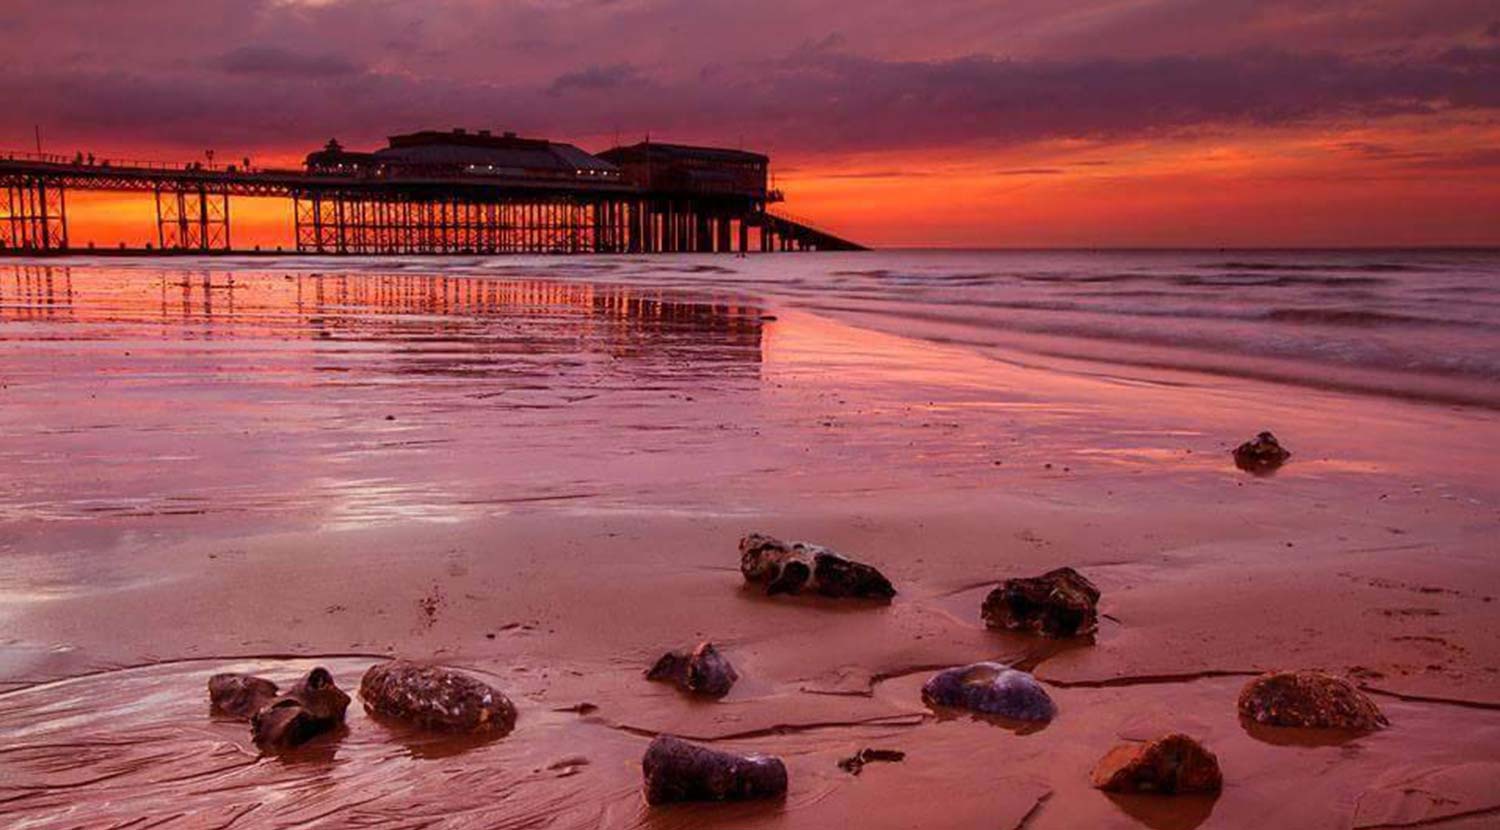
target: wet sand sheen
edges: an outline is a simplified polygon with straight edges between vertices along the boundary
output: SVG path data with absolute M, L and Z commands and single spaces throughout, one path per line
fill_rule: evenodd
M 1477 827 L 1500 807 L 1493 774 L 1500 762 L 1500 634 L 1494 624 L 1500 587 L 1486 534 L 1496 518 L 1494 480 L 1470 463 L 1500 438 L 1493 415 L 1414 404 L 1060 363 L 1049 370 L 850 327 L 759 299 L 691 290 L 411 276 L 149 275 L 71 268 L 67 301 L 0 310 L 5 379 L 0 455 L 11 473 L 0 497 L 0 550 L 9 560 L 0 649 L 0 816 L 19 826 L 101 825 L 143 817 L 186 826 L 324 824 L 496 826 L 1197 826 L 1366 826 L 1455 812 Z M 517 732 L 493 743 L 456 745 L 391 734 L 351 706 L 348 732 L 299 759 L 256 759 L 246 728 L 210 719 L 202 683 L 213 671 L 254 670 L 286 678 L 319 661 L 348 689 L 384 654 L 429 657 L 474 672 L 507 692 L 522 710 Z M 1392 718 L 1391 730 L 1340 743 L 1288 745 L 1239 725 L 1233 700 L 1246 674 L 1282 667 L 1354 672 Z M 664 731 L 787 757 L 793 787 L 785 804 L 646 809 L 639 798 L 639 756 L 651 734 Z M 903 591 L 889 608 L 769 599 L 740 587 L 734 542 L 751 529 L 824 542 L 880 566 Z M 1066 563 L 1101 587 L 1105 619 L 1095 647 L 1062 649 L 981 628 L 977 605 L 993 582 Z M 1215 802 L 1111 798 L 1087 788 L 1087 770 L 1115 739 L 1174 729 L 1198 734 L 1225 764 L 1226 790 Z M 1060 717 L 1031 734 L 929 712 L 916 692 L 931 668 L 981 659 L 1023 662 L 1050 686 Z M 639 676 L 661 650 L 712 637 L 745 677 L 722 703 L 696 703 Z M 1227 447 L 1268 425 L 1299 453 L 1281 476 L 1250 480 L 1231 467 Z M 849 776 L 835 762 L 865 745 L 902 749 L 907 759 Z M 1424 806 L 1397 792 L 1416 779 L 1437 797 Z

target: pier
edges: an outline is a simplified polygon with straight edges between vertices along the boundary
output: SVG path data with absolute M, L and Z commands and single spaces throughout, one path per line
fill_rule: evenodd
M 249 166 L 96 161 L 91 157 L 16 153 L 0 154 L 0 253 L 32 255 L 70 253 L 67 194 L 88 191 L 152 193 L 156 207 L 155 253 L 243 253 L 233 246 L 232 198 L 280 198 L 292 201 L 294 249 L 297 253 L 365 255 L 439 254 L 722 253 L 858 250 L 863 246 L 771 208 L 783 195 L 767 184 L 768 157 L 740 150 L 644 142 L 591 155 L 573 146 L 544 140 L 455 129 L 391 136 L 389 146 L 369 153 L 347 151 L 335 141 L 308 155 L 303 169 L 256 169 Z

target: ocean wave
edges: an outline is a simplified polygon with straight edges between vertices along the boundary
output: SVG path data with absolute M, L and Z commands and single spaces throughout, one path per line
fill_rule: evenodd
M 1212 274 L 1182 274 L 1166 277 L 1175 284 L 1187 287 L 1201 286 L 1214 287 L 1298 287 L 1307 286 L 1330 287 L 1353 286 L 1374 286 L 1387 284 L 1390 280 L 1371 276 L 1336 276 L 1332 275 L 1306 276 L 1246 271 Z
M 1359 263 L 1295 263 L 1260 261 L 1229 261 L 1221 263 L 1213 263 L 1203 267 L 1237 271 L 1336 272 L 1389 273 L 1400 273 L 1419 272 L 1432 270 L 1426 266 L 1409 263 L 1375 262 Z
M 1475 320 L 1425 316 L 1357 308 L 1287 306 L 1283 307 L 1190 305 L 1159 303 L 1128 305 L 1104 302 L 1081 302 L 1077 300 L 1139 299 L 1156 300 L 1167 298 L 1184 299 L 1177 295 L 1164 292 L 1141 291 L 1137 292 L 1078 292 L 1071 295 L 1075 300 L 978 300 L 966 298 L 933 299 L 929 303 L 936 307 L 953 307 L 1042 312 L 1066 312 L 1075 318 L 1093 316 L 1100 319 L 1117 318 L 1135 318 L 1282 323 L 1350 327 L 1408 326 L 1500 330 L 1497 324 Z M 862 299 L 879 300 L 878 295 L 864 295 Z M 854 295 L 843 295 L 848 298 L 861 298 Z
M 841 315 L 848 312 L 906 322 L 895 328 L 912 336 L 935 339 L 910 327 L 910 323 L 934 323 L 968 330 L 970 334 L 961 339 L 975 344 L 1008 345 L 1009 335 L 1033 335 L 1075 341 L 1081 348 L 1085 343 L 1148 346 L 1181 355 L 1181 366 L 1212 370 L 1213 365 L 1230 375 L 1245 357 L 1299 363 L 1298 373 L 1316 366 L 1371 370 L 1397 375 L 1425 375 L 1500 382 L 1500 354 L 1480 351 L 1446 351 L 1412 344 L 1369 342 L 1356 338 L 1337 338 L 1299 328 L 1297 336 L 1289 337 L 1262 326 L 1260 334 L 1248 334 L 1244 326 L 1230 330 L 1210 325 L 1184 326 L 1118 326 L 1101 317 L 1057 316 L 1002 317 L 965 312 L 954 306 L 906 307 L 856 306 L 828 303 L 814 309 Z M 1097 348 L 1090 350 L 1093 359 L 1116 360 L 1115 352 Z
M 1289 307 L 1269 309 L 1264 315 L 1265 319 L 1279 322 L 1310 323 L 1343 326 L 1416 325 L 1439 326 L 1469 326 L 1489 328 L 1486 324 L 1475 321 L 1470 321 L 1432 318 L 1413 315 L 1363 309 Z

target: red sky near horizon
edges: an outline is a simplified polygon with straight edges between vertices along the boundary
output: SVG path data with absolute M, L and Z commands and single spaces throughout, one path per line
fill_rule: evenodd
M 895 246 L 1292 246 L 1500 244 L 1500 10 L 1492 1 L 1108 0 L 1060 4 L 1047 0 L 885 0 L 745 3 L 741 0 L 402 0 L 9 0 L 0 11 L 0 45 L 16 67 L 0 80 L 0 149 L 31 150 L 35 124 L 49 152 L 173 160 L 251 157 L 258 165 L 292 164 L 333 135 L 354 148 L 375 148 L 389 134 L 425 128 L 511 129 L 597 150 L 646 135 L 663 140 L 748 147 L 769 153 L 789 211 L 866 243 Z M 73 194 L 69 209 L 74 244 L 141 244 L 155 234 L 149 196 Z M 291 244 L 289 207 L 242 199 L 235 204 L 236 245 Z

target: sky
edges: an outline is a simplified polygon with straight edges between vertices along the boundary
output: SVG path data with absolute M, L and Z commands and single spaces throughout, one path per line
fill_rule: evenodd
M 1337 3 L 1308 0 L 801 0 L 5 0 L 0 5 L 0 51 L 10 68 L 0 79 L 0 149 L 31 150 L 39 126 L 46 151 L 161 160 L 238 159 L 289 166 L 333 136 L 351 148 L 374 149 L 389 135 L 428 127 L 510 130 L 599 149 L 651 138 L 740 147 L 768 153 L 788 212 L 870 245 L 991 247 L 1500 245 L 1500 6 L 1492 0 L 1375 0 Z M 79 195 L 70 205 L 74 241 L 137 241 L 154 232 L 151 205 L 137 197 Z M 239 209 L 240 241 L 273 242 L 290 234 L 284 209 L 268 202 Z

